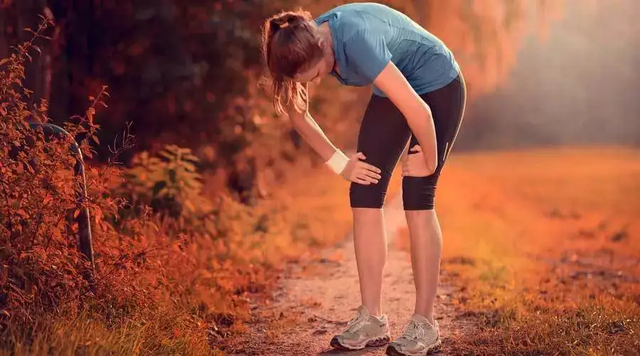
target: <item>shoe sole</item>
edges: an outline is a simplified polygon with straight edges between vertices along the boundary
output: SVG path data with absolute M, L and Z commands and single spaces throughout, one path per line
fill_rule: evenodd
M 389 345 L 386 350 L 386 355 L 393 356 L 423 356 L 435 353 L 441 350 L 441 340 L 438 340 L 435 344 L 431 346 L 425 351 L 423 351 L 419 353 L 403 353 L 395 349 L 394 345 Z
M 387 335 L 383 337 L 370 340 L 365 343 L 364 346 L 356 347 L 344 345 L 340 343 L 337 337 L 333 337 L 331 341 L 330 340 L 330 345 L 335 349 L 348 351 L 359 350 L 363 349 L 367 347 L 377 347 L 387 345 L 390 341 L 390 337 L 391 336 Z

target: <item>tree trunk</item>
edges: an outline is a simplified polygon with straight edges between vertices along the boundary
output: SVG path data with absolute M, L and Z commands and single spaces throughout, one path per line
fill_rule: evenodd
M 91 37 L 95 35 L 93 29 L 95 18 L 94 2 L 85 0 L 48 0 L 56 19 L 58 36 L 65 41 L 56 41 L 55 56 L 53 65 L 56 69 L 53 75 L 53 96 L 50 110 L 52 119 L 56 123 L 62 123 L 68 120 L 71 116 L 80 114 L 86 110 L 88 93 L 87 89 L 91 90 L 96 88 L 86 88 L 90 81 L 94 64 L 95 42 Z
M 51 65 L 50 41 L 42 39 L 35 40 L 33 44 L 40 49 L 41 53 L 35 51 L 31 51 L 32 61 L 26 63 L 24 86 L 33 92 L 28 100 L 29 108 L 43 100 L 49 101 L 50 93 Z M 34 33 L 24 30 L 29 28 L 35 32 L 42 20 L 39 16 L 44 16 L 52 19 L 51 11 L 47 8 L 45 0 L 21 0 L 13 3 L 16 15 L 13 19 L 13 32 L 15 35 L 15 41 L 12 45 L 23 43 L 32 39 Z M 42 34 L 51 36 L 52 29 L 49 29 Z
M 9 5 L 5 6 L 0 6 L 0 58 L 7 58 L 9 55 L 9 39 L 13 34 L 13 30 L 9 21 L 11 17 L 9 13 L 11 9 Z

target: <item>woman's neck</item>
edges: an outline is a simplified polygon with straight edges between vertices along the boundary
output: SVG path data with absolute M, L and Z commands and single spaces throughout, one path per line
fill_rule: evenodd
M 324 23 L 320 25 L 321 34 L 323 37 L 324 42 L 325 40 L 326 46 L 327 56 L 330 56 L 332 61 L 332 70 L 339 74 L 339 70 L 338 65 L 335 54 L 333 48 L 333 41 L 330 28 L 328 22 L 324 22 Z

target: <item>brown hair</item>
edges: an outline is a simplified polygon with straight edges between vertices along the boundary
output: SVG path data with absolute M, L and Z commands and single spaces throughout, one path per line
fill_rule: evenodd
M 317 27 L 313 21 L 310 13 L 302 10 L 292 11 L 282 12 L 271 17 L 265 21 L 262 34 L 262 50 L 266 66 L 270 72 L 274 107 L 277 113 L 281 114 L 285 112 L 284 106 L 293 103 L 294 108 L 299 112 L 307 110 L 308 93 L 305 86 L 292 80 L 296 73 L 313 64 L 323 56 L 323 51 L 318 45 L 318 36 Z

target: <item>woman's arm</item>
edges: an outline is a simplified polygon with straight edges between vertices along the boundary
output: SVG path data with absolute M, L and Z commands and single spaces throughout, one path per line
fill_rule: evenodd
M 381 170 L 363 161 L 366 157 L 360 152 L 349 158 L 340 150 L 335 147 L 312 117 L 307 111 L 300 113 L 292 108 L 289 111 L 289 115 L 295 129 L 303 138 L 322 158 L 325 162 L 335 173 L 352 182 L 366 185 L 379 183 Z
M 313 118 L 308 112 L 302 113 L 297 112 L 294 108 L 289 110 L 289 116 L 295 129 L 303 138 L 321 157 L 326 163 L 334 154 L 338 150 L 333 143 L 329 140 Z
M 437 146 L 435 130 L 431 111 L 429 107 L 419 95 L 415 92 L 399 69 L 390 60 L 374 81 L 374 85 L 386 94 L 389 99 L 394 103 L 403 114 L 420 145 L 429 174 L 432 174 L 437 169 Z

